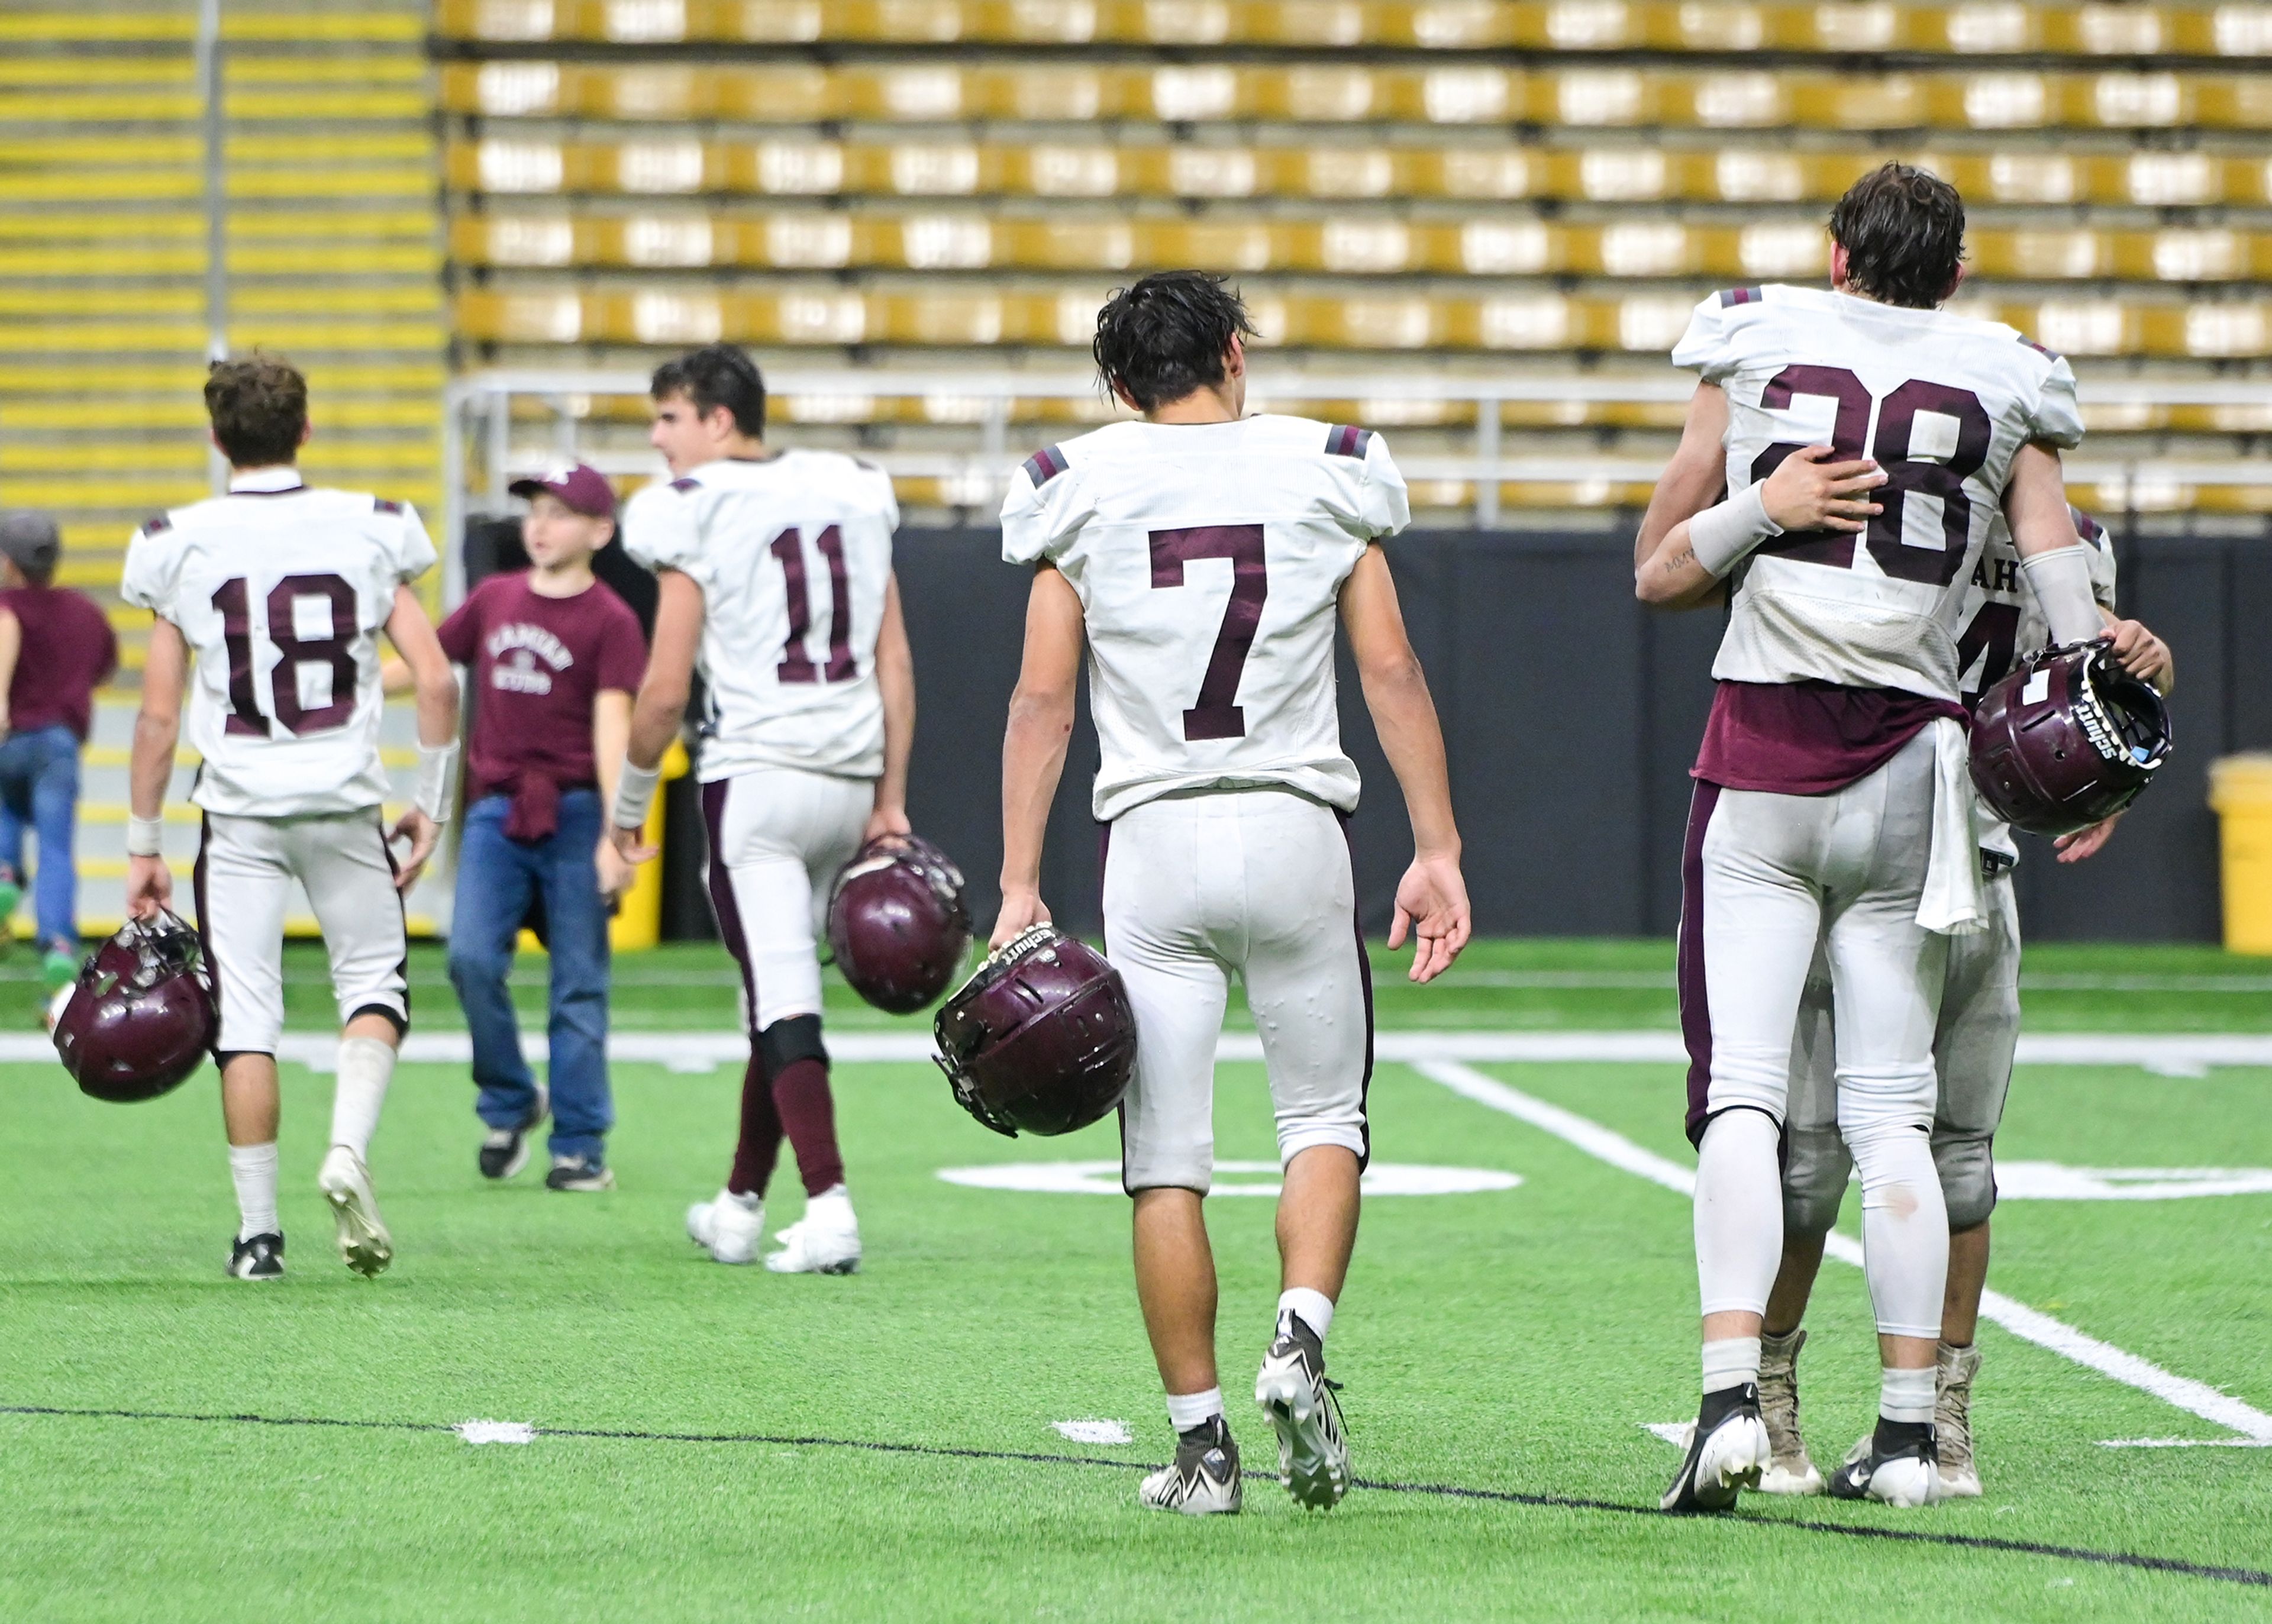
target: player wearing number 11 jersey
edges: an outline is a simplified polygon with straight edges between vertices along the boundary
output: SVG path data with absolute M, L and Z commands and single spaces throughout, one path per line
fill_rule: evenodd
M 1321 1351 L 1355 1241 L 1371 1054 L 1370 982 L 1341 819 L 1356 805 L 1359 777 L 1340 745 L 1334 661 L 1337 620 L 1345 625 L 1385 751 L 1404 791 L 1417 851 L 1398 890 L 1391 947 L 1416 927 L 1414 980 L 1430 980 L 1466 943 L 1469 920 L 1439 725 L 1379 543 L 1409 520 L 1404 484 L 1380 438 L 1361 429 L 1287 416 L 1244 416 L 1246 311 L 1219 279 L 1188 271 L 1145 277 L 1101 311 L 1094 350 L 1104 382 L 1146 421 L 1113 425 L 1035 454 L 1014 476 L 1003 511 L 1005 558 L 1033 570 L 1024 660 L 1005 740 L 1003 908 L 991 939 L 997 949 L 1048 916 L 1038 892 L 1043 833 L 1065 755 L 1083 646 L 1102 757 L 1093 803 L 1107 835 L 1102 896 L 1106 952 L 1123 977 L 1137 1022 L 1136 1074 L 1121 1108 L 1124 1186 L 1132 1197 L 1138 1292 L 1178 1441 L 1176 1462 L 1141 1485 L 1144 1505 L 1196 1515 L 1239 1509 L 1240 1472 L 1216 1375 L 1214 1272 L 1202 1213 L 1213 1164 L 1214 1062 L 1231 975 L 1240 977 L 1263 1044 L 1285 1177 L 1278 1216 L 1282 1296 L 1255 1396 L 1277 1430 L 1287 1486 L 1300 1504 L 1329 1508 L 1349 1486 L 1348 1453 Z
M 722 939 L 741 966 L 751 1054 L 743 1092 L 739 1141 L 725 1189 L 688 1212 L 688 1233 L 720 1262 L 750 1263 L 762 1239 L 763 1197 L 786 1134 L 807 1192 L 806 1211 L 765 1261 L 776 1272 L 852 1273 L 862 1251 L 833 1125 L 816 941 L 833 878 L 867 838 L 908 832 L 904 795 L 915 711 L 913 673 L 891 560 L 898 511 L 888 475 L 842 453 L 767 448 L 763 378 L 742 350 L 714 344 L 657 370 L 653 384 L 654 443 L 676 477 L 639 490 L 624 511 L 626 550 L 661 576 L 659 606 L 647 674 L 637 698 L 611 838 L 635 862 L 655 855 L 638 843 L 662 753 L 677 732 L 695 670 L 706 682 L 698 764 L 708 840 L 707 881 Z
M 202 759 L 191 798 L 205 813 L 195 886 L 198 927 L 217 991 L 224 1117 L 242 1217 L 228 1271 L 243 1280 L 280 1276 L 283 1238 L 277 1213 L 278 1044 L 283 1022 L 280 947 L 293 887 L 303 888 L 326 944 L 342 1029 L 330 1148 L 318 1175 L 348 1267 L 369 1276 L 388 1266 L 392 1242 L 376 1207 L 366 1158 L 408 1015 L 402 892 L 416 879 L 450 807 L 456 752 L 457 690 L 433 628 L 410 586 L 437 558 L 415 512 L 397 502 L 304 485 L 294 464 L 309 431 L 305 380 L 280 360 L 260 356 L 214 364 L 205 391 L 215 443 L 233 465 L 228 494 L 151 520 L 131 542 L 120 588 L 125 602 L 154 611 L 131 762 L 128 911 L 146 917 L 171 902 L 172 879 L 161 853 L 163 798 L 173 770 L 183 688 L 191 683 L 188 737 Z M 421 761 L 416 802 L 392 831 L 409 849 L 399 872 L 380 814 L 387 783 L 377 745 L 383 699 L 377 636 L 384 629 L 416 683 Z

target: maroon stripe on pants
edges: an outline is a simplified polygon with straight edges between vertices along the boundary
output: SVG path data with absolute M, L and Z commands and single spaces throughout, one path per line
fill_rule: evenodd
M 221 974 L 213 951 L 208 899 L 208 854 L 211 842 L 210 815 L 201 813 L 199 849 L 193 870 L 193 892 L 197 912 L 197 929 L 206 969 L 212 984 L 215 1014 L 215 1064 L 221 1064 L 222 1053 L 219 1047 Z
M 1694 783 L 1681 865 L 1682 898 L 1678 941 L 1677 977 L 1683 1037 L 1691 1059 L 1687 1077 L 1686 1133 L 1692 1145 L 1699 1144 L 1709 1118 L 1708 1101 L 1712 1053 L 1712 1028 L 1707 986 L 1704 932 L 1703 849 L 1707 831 L 1721 790 L 1717 784 L 1700 780 Z
M 1361 1080 L 1360 1118 L 1364 1148 L 1360 1154 L 1360 1172 L 1370 1164 L 1369 1089 L 1375 1061 L 1375 1009 L 1370 965 L 1354 884 L 1354 849 L 1349 830 L 1349 814 L 1337 810 L 1337 815 L 1350 857 L 1353 902 L 1352 919 L 1365 1020 L 1364 1071 Z
M 764 1194 L 775 1167 L 783 1132 L 758 1044 L 758 998 L 743 924 L 722 852 L 723 820 L 730 781 L 722 779 L 702 785 L 702 805 L 707 842 L 706 883 L 722 941 L 741 969 L 745 998 L 745 1030 L 751 1045 L 743 1085 L 736 1147 L 727 1186 L 735 1194 Z

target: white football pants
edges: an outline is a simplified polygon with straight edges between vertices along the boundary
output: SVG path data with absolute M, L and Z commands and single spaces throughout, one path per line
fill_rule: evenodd
M 874 802 L 873 782 L 781 767 L 758 769 L 701 786 L 708 844 L 704 872 L 723 941 L 744 971 L 744 1016 L 753 1037 L 782 1019 L 822 1014 L 821 975 L 815 943 L 825 932 L 827 904 L 836 875 L 856 852 Z
M 1916 923 L 1931 841 L 1936 750 L 1929 728 L 1875 771 L 1837 792 L 1808 797 L 1696 786 L 1685 855 L 1679 969 L 1683 1023 L 1691 1055 L 1688 1129 L 1700 1151 L 1697 1233 L 1702 1312 L 1763 1312 L 1782 1248 L 1781 1177 L 1773 1141 L 1743 1129 L 1715 1148 L 1714 1129 L 1731 1112 L 1758 1112 L 1780 1126 L 1786 1117 L 1793 1043 L 1806 975 L 1820 939 L 1829 964 L 1836 1013 L 1835 1061 L 1838 1126 L 1863 1176 L 1866 1266 L 1880 1331 L 1892 1336 L 1938 1336 L 1947 1251 L 1946 1209 L 1928 1143 L 1936 1092 L 1932 1045 L 1949 939 Z M 1737 1209 L 1748 1215 L 1741 1240 L 1731 1238 L 1725 1213 Z
M 366 1010 L 386 1014 L 401 1030 L 407 1025 L 407 943 L 403 904 L 377 807 L 356 812 L 276 819 L 206 813 L 194 879 L 199 928 L 220 1008 L 217 1051 L 274 1053 L 283 1029 L 282 948 L 288 908 L 295 879 L 304 888 L 327 950 L 340 1023 Z
M 1163 797 L 1125 812 L 1107 828 L 1102 898 L 1107 955 L 1123 976 L 1138 1022 L 1137 1071 L 1122 1108 L 1124 1186 L 1130 1192 L 1171 1186 L 1206 1194 L 1212 1184 L 1214 1061 L 1232 973 L 1241 977 L 1266 1059 L 1282 1164 L 1313 1145 L 1342 1145 L 1364 1160 L 1370 1155 L 1365 1106 L 1371 1062 L 1371 975 L 1356 926 L 1350 854 L 1334 811 L 1289 791 L 1266 789 Z

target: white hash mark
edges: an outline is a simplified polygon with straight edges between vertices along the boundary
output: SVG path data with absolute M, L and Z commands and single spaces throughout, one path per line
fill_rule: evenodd
M 1055 1430 L 1068 1441 L 1092 1445 L 1127 1445 L 1133 1442 L 1132 1435 L 1125 1424 L 1118 1420 L 1095 1418 L 1079 1418 L 1056 1421 L 1051 1424 Z
M 1689 1441 L 1689 1430 L 1693 1423 L 1678 1421 L 1638 1424 L 1667 1443 L 1685 1448 Z
M 483 1419 L 469 1419 L 458 1424 L 454 1430 L 464 1441 L 475 1445 L 500 1443 L 517 1444 L 533 1444 L 537 1435 L 534 1427 L 528 1423 Z

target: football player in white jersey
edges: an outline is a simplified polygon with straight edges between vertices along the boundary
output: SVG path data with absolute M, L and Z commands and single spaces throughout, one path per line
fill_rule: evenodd
M 408 1016 L 402 893 L 416 881 L 451 807 L 457 750 L 457 688 L 430 620 L 411 586 L 437 559 L 415 513 L 401 503 L 303 484 L 295 463 L 309 432 L 305 379 L 280 359 L 258 356 L 214 363 L 205 390 L 213 442 L 232 465 L 228 494 L 152 519 L 131 541 L 121 586 L 123 601 L 154 611 L 131 766 L 127 911 L 146 918 L 171 904 L 172 878 L 161 854 L 163 800 L 173 771 L 183 689 L 191 683 L 188 739 L 202 758 L 191 798 L 205 813 L 195 886 L 198 927 L 217 992 L 224 1119 L 241 1218 L 228 1270 L 241 1280 L 280 1276 L 284 1240 L 277 1214 L 279 1091 L 275 1052 L 284 1022 L 280 952 L 291 886 L 303 886 L 323 932 L 341 1023 L 330 1146 L 318 1175 L 348 1267 L 368 1276 L 387 1268 L 393 1246 L 375 1201 L 366 1159 Z M 414 675 L 421 758 L 415 802 L 388 832 L 380 814 L 387 782 L 377 746 L 383 700 L 377 635 L 383 629 Z M 398 866 L 390 842 L 408 843 Z
M 1383 747 L 1404 792 L 1416 852 L 1398 888 L 1391 947 L 1416 933 L 1413 980 L 1432 979 L 1468 941 L 1469 917 L 1439 722 L 1379 543 L 1409 521 L 1404 484 L 1380 438 L 1362 429 L 1286 416 L 1244 416 L 1246 311 L 1219 278 L 1184 271 L 1147 277 L 1117 294 L 1100 313 L 1094 351 L 1103 379 L 1145 421 L 1112 425 L 1036 453 L 1015 475 L 1003 508 L 1005 558 L 1033 571 L 1021 678 L 1012 700 L 1004 751 L 1004 898 L 994 947 L 1050 917 L 1037 888 L 1045 824 L 1065 759 L 1083 644 L 1102 756 L 1093 808 L 1107 835 L 1102 882 L 1106 953 L 1124 977 L 1139 1030 L 1135 1077 L 1121 1107 L 1124 1185 L 1132 1197 L 1137 1290 L 1178 1441 L 1176 1461 L 1140 1486 L 1144 1505 L 1194 1514 L 1237 1511 L 1241 1477 L 1215 1370 L 1215 1274 L 1202 1212 L 1213 1164 L 1214 1061 L 1231 975 L 1241 977 L 1264 1049 L 1285 1177 L 1277 1220 L 1283 1292 L 1255 1394 L 1277 1430 L 1286 1484 L 1299 1504 L 1329 1508 L 1349 1486 L 1348 1451 L 1321 1352 L 1356 1239 L 1371 1051 L 1370 982 L 1342 820 L 1357 804 L 1359 776 L 1340 744 L 1334 659 L 1336 621 L 1346 626 Z
M 764 382 L 755 363 L 737 348 L 714 344 L 657 370 L 652 438 L 676 478 L 639 490 L 624 510 L 624 541 L 631 556 L 660 573 L 660 597 L 649 666 L 638 696 L 612 821 L 617 849 L 635 863 L 656 855 L 639 842 L 662 753 L 678 731 L 696 670 L 706 682 L 698 764 L 708 840 L 707 882 L 722 938 L 741 967 L 751 1057 L 745 1074 L 737 1148 L 725 1189 L 688 1212 L 688 1233 L 720 1262 L 750 1263 L 763 1242 L 763 1198 L 786 1134 L 808 1195 L 803 1216 L 764 1261 L 774 1272 L 853 1273 L 862 1247 L 835 1134 L 816 946 L 833 878 L 867 838 L 909 832 L 904 805 L 915 715 L 914 674 L 891 559 L 898 513 L 889 475 L 842 453 L 766 446 Z
M 1930 1143 L 1948 1214 L 1949 1265 L 1936 1359 L 1935 1452 L 1946 1496 L 1975 1497 L 1982 1493 L 1970 1430 L 1970 1399 L 1980 1358 L 1975 1337 L 1990 1253 L 1990 1216 L 1997 1200 L 1992 1144 L 2004 1109 L 2019 1029 L 2020 931 L 2012 874 L 2020 855 L 2011 829 L 1982 807 L 1979 845 L 1990 921 L 1986 931 L 1952 938 L 1934 1043 L 1937 1096 Z M 1796 1362 L 1806 1336 L 1800 1325 L 1828 1233 L 1837 1218 L 1852 1163 L 1837 1127 L 1833 1012 L 1827 971 L 1819 954 L 1804 996 L 1792 1059 L 1792 1092 L 1785 1131 L 1783 1255 L 1763 1321 L 1760 1401 L 1775 1456 L 1760 1486 L 1769 1493 L 1820 1493 L 1824 1481 L 1807 1454 L 1799 1427 Z M 2021 591 L 2018 556 L 1999 525 L 1969 576 L 1957 652 L 1968 708 L 2010 670 L 2016 654 L 2043 647 L 2050 637 L 2034 602 Z M 2093 595 L 2128 667 L 2167 693 L 2174 684 L 2168 647 L 2139 623 L 2117 618 L 2115 557 L 2102 526 L 2078 510 L 2072 516 L 2090 557 Z M 2120 815 L 2056 841 L 2061 863 L 2081 861 L 2102 849 Z
M 1672 359 L 1700 371 L 1690 437 L 1721 442 L 1728 499 L 1669 527 L 1635 571 L 1642 600 L 1677 608 L 1727 592 L 1730 607 L 1684 855 L 1679 983 L 1691 1063 L 1687 1127 L 1699 1153 L 1695 1209 L 1705 1390 L 1689 1449 L 1663 1504 L 1670 1510 L 1723 1508 L 1759 1481 L 1772 1456 L 1759 1403 L 1762 1317 L 1782 1251 L 1779 1157 L 1794 1032 L 1808 968 L 1821 940 L 1834 987 L 1837 1124 L 1862 1175 L 1865 1261 L 1881 1349 L 1880 1418 L 1868 1450 L 1835 1473 L 1834 1492 L 1917 1506 L 1940 1495 L 1932 1420 L 1947 1253 L 1947 1210 L 1928 1141 L 1937 1094 L 1932 1046 L 1951 937 L 1986 927 L 1957 654 L 1966 581 L 2001 510 L 2029 587 L 2059 641 L 2099 634 L 2088 560 L 2068 514 L 2057 453 L 2081 438 L 2071 370 L 2009 327 L 1940 311 L 1962 277 L 1963 207 L 1954 189 L 1924 171 L 1890 163 L 1857 183 L 1831 213 L 1834 291 L 1775 287 L 1732 290 L 1703 300 Z M 1820 500 L 1827 456 L 1877 464 Z

